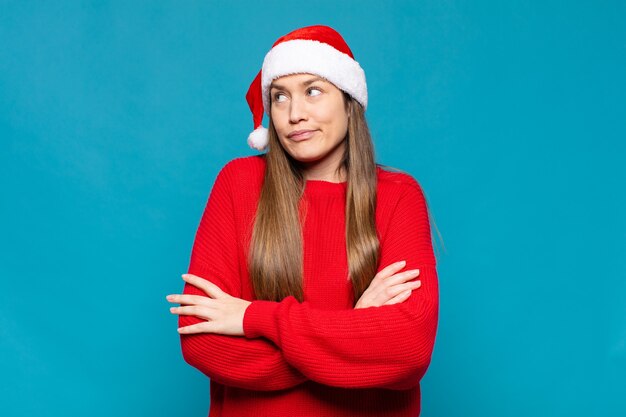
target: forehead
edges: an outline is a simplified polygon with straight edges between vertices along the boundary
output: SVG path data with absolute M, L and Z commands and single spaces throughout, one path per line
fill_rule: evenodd
M 314 82 L 330 83 L 322 77 L 315 74 L 305 73 L 299 73 L 297 74 L 291 74 L 282 76 L 274 79 L 270 85 L 270 88 L 274 88 L 283 89 L 291 87 L 294 88 L 300 86 L 304 87 Z

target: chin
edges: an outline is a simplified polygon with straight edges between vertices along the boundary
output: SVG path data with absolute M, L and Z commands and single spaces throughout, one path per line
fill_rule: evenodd
M 320 160 L 323 156 L 318 154 L 304 153 L 300 152 L 296 152 L 291 155 L 294 159 L 300 162 L 307 163 L 314 162 Z
M 317 160 L 323 157 L 323 153 L 319 151 L 319 146 L 317 146 L 303 142 L 304 143 L 289 144 L 288 152 L 294 159 L 305 162 L 309 162 Z

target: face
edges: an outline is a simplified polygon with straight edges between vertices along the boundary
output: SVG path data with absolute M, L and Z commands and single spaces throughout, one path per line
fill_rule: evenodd
M 314 173 L 318 177 L 323 177 L 331 174 L 339 165 L 345 149 L 348 121 L 348 113 L 342 91 L 329 82 L 314 74 L 290 74 L 274 80 L 270 88 L 271 118 L 283 148 L 295 159 L 301 162 L 304 169 Z M 299 136 L 296 131 L 307 131 Z

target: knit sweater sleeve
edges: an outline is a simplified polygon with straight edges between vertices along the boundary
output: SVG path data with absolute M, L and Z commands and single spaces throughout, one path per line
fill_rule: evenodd
M 438 319 L 438 281 L 425 199 L 419 184 L 411 177 L 411 181 L 405 186 L 392 215 L 387 232 L 381 242 L 380 270 L 393 262 L 407 260 L 405 270 L 420 268 L 421 287 L 413 291 L 409 298 L 401 303 L 368 308 L 331 311 L 313 308 L 307 301 L 300 303 L 291 295 L 278 302 L 255 300 L 247 309 L 244 316 L 244 334 L 251 339 L 262 337 L 269 339 L 282 349 L 285 359 L 310 379 L 326 385 L 349 388 L 366 388 L 409 389 L 417 385 L 429 366 L 434 345 Z
M 180 334 L 182 354 L 186 362 L 199 370 L 213 380 L 226 385 L 260 391 L 278 390 L 292 387 L 308 380 L 298 370 L 286 362 L 280 349 L 266 339 L 255 339 L 208 333 Z M 202 216 L 195 236 L 188 273 L 210 280 L 230 295 L 241 298 L 241 283 L 238 270 L 237 239 L 233 211 L 231 181 L 234 174 L 229 163 L 218 174 Z M 200 318 L 190 315 L 179 315 L 178 326 L 182 327 L 202 322 Z M 185 283 L 183 293 L 206 296 L 204 292 L 189 283 Z

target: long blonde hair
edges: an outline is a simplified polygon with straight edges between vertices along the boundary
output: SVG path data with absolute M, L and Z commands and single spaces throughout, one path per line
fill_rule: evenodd
M 291 294 L 300 302 L 304 301 L 303 292 L 303 255 L 302 226 L 306 212 L 301 209 L 300 201 L 303 195 L 305 183 L 303 173 L 298 164 L 284 149 L 280 143 L 270 116 L 268 131 L 269 135 L 268 150 L 265 155 L 266 168 L 250 244 L 248 266 L 256 298 L 261 300 L 280 301 Z M 373 144 L 362 105 L 343 91 L 344 103 L 349 115 L 345 152 L 338 170 L 346 173 L 347 183 L 345 231 L 349 273 L 354 291 L 354 303 L 358 300 L 376 274 L 379 258 L 379 242 L 376 231 L 375 218 L 377 177 Z

